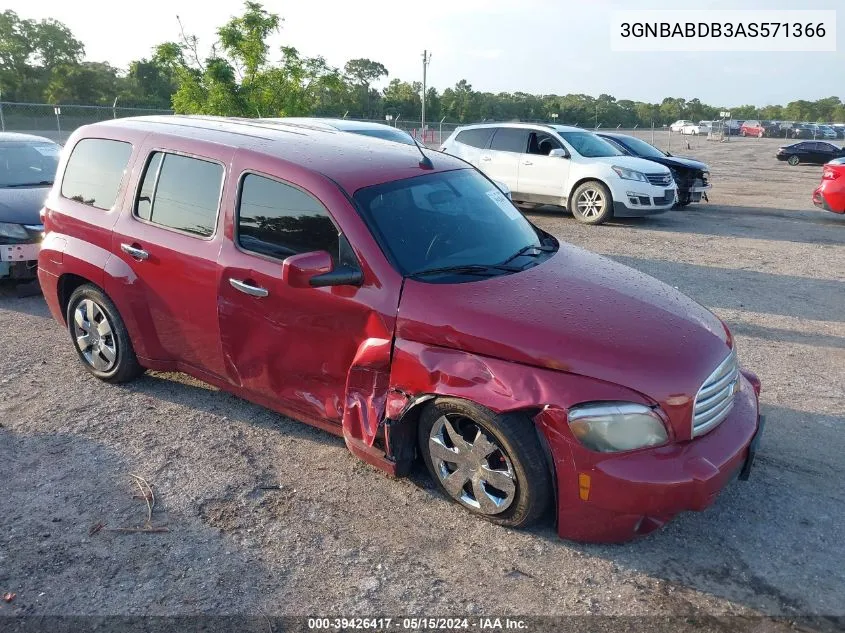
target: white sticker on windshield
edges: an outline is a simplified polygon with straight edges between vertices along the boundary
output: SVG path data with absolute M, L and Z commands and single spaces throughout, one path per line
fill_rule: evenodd
M 61 147 L 57 145 L 51 145 L 43 144 L 41 145 L 33 145 L 34 149 L 44 156 L 58 156 L 60 152 Z
M 497 189 L 485 192 L 488 196 L 494 202 L 512 219 L 518 219 L 522 218 L 520 213 L 506 196 L 502 192 Z

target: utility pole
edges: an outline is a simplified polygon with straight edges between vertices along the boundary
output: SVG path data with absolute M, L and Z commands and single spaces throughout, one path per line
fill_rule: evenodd
M 431 58 L 431 54 L 425 49 L 422 55 L 423 65 L 423 76 L 421 102 L 422 105 L 421 110 L 421 133 L 425 138 L 425 104 L 427 85 L 427 67 Z

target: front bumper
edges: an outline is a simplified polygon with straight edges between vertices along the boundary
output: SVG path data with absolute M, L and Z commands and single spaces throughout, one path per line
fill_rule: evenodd
M 5 237 L 0 237 L 0 279 L 12 279 L 31 280 L 37 276 L 37 262 L 43 236 L 43 225 L 35 224 L 31 225 L 22 225 L 28 236 L 20 239 Z
M 555 465 L 558 495 L 557 528 L 561 538 L 589 542 L 623 542 L 656 530 L 680 512 L 703 510 L 712 504 L 720 492 L 745 467 L 760 426 L 757 394 L 752 383 L 759 384 L 754 376 L 743 372 L 742 386 L 730 415 L 715 429 L 696 439 L 628 453 L 598 453 L 587 450 L 571 437 L 552 429 L 560 427 L 560 421 L 544 417 L 552 415 L 547 410 L 538 415 L 538 421 L 545 432 Z
M 40 244 L 22 243 L 10 244 L 0 243 L 0 279 L 33 279 L 37 274 L 37 262 Z
M 645 186 L 627 183 L 622 187 L 612 191 L 614 203 L 614 217 L 638 217 L 662 213 L 671 209 L 677 200 L 678 194 L 675 186 L 669 187 Z

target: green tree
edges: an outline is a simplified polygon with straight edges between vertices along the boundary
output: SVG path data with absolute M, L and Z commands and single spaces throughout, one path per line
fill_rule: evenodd
M 7 10 L 0 13 L 0 86 L 6 99 L 22 101 L 29 100 L 40 100 L 54 70 L 62 66 L 78 64 L 84 52 L 83 44 L 74 37 L 69 29 L 61 23 L 52 19 L 38 21 L 20 18 L 14 11 Z
M 58 104 L 101 104 L 112 103 L 113 99 L 120 93 L 122 83 L 115 68 L 104 62 L 83 62 L 78 64 L 63 64 L 53 69 L 44 96 L 49 103 Z
M 383 77 L 389 76 L 387 68 L 380 63 L 364 58 L 356 58 L 348 61 L 344 67 L 344 71 L 349 80 L 359 86 L 359 93 L 361 97 L 359 104 L 359 111 L 362 116 L 367 117 L 373 116 L 371 109 L 371 94 L 370 87 L 372 83 Z

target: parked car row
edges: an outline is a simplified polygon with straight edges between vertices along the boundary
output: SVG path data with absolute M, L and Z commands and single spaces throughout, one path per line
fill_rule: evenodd
M 706 135 L 711 133 L 723 133 L 728 136 L 735 135 L 746 137 L 773 137 L 803 139 L 825 139 L 832 140 L 845 138 L 845 124 L 824 124 L 762 120 L 731 120 L 703 121 L 695 122 L 687 120 L 679 120 L 673 123 L 669 127 L 672 132 L 688 135 Z

